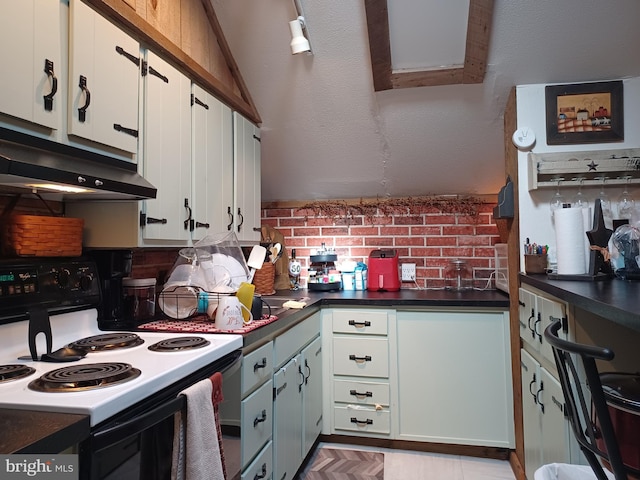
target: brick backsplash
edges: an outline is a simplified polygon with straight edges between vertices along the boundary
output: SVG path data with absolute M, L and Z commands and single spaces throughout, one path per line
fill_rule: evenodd
M 370 252 L 375 249 L 396 249 L 399 256 L 399 263 L 416 263 L 416 282 L 420 288 L 441 288 L 445 286 L 445 269 L 453 259 L 464 259 L 472 270 L 474 286 L 478 288 L 493 287 L 492 275 L 494 270 L 494 245 L 500 242 L 500 236 L 492 214 L 494 204 L 481 204 L 478 216 L 444 213 L 434 211 L 408 215 L 393 214 L 368 217 L 355 215 L 346 219 L 325 217 L 297 208 L 262 208 L 262 223 L 267 224 L 280 231 L 285 236 L 285 244 L 289 253 L 295 248 L 296 256 L 302 265 L 301 284 L 306 286 L 307 269 L 311 252 L 321 247 L 322 243 L 327 247 L 335 249 L 339 261 L 350 260 L 366 263 Z M 412 282 L 402 282 L 402 288 L 416 288 Z

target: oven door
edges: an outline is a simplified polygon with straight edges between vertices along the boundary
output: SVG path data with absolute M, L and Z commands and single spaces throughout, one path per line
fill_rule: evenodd
M 171 465 L 173 453 L 174 415 L 185 408 L 185 397 L 179 394 L 182 390 L 218 372 L 223 373 L 223 395 L 225 400 L 236 398 L 240 402 L 240 391 L 231 391 L 237 389 L 232 381 L 224 382 L 227 378 L 240 369 L 242 354 L 239 350 L 228 355 L 167 388 L 157 393 L 94 427 L 89 437 L 79 445 L 80 478 L 95 480 L 115 479 L 119 480 L 138 479 L 158 480 L 171 478 Z M 224 456 L 228 479 L 240 478 L 240 440 L 224 436 L 221 450 Z

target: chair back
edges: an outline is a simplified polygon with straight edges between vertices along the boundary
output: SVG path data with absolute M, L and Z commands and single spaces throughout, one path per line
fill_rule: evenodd
M 592 469 L 599 480 L 608 480 L 598 457 L 610 466 L 616 480 L 627 480 L 632 475 L 640 478 L 640 471 L 628 466 L 623 463 L 618 443 L 602 386 L 600 375 L 595 360 L 611 361 L 614 357 L 614 352 L 606 348 L 569 342 L 558 337 L 558 331 L 561 327 L 561 320 L 555 320 L 544 330 L 544 335 L 552 348 L 561 386 L 565 400 L 566 413 L 577 441 Z M 582 386 L 579 367 L 583 368 L 588 390 Z M 604 449 L 598 445 L 604 445 Z

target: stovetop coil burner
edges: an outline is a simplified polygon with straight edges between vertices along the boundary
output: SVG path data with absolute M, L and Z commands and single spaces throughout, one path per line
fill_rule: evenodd
M 121 332 L 102 334 L 88 337 L 72 342 L 68 347 L 83 349 L 89 351 L 104 351 L 118 349 L 135 347 L 144 343 L 144 340 L 134 333 Z
M 130 364 L 118 362 L 109 362 L 107 363 L 98 363 L 70 366 L 57 369 L 47 372 L 37 379 L 29 383 L 28 387 L 33 390 L 43 392 L 68 392 L 83 391 L 112 386 L 137 378 L 142 373 L 139 369 L 132 367 Z
M 179 337 L 162 340 L 148 347 L 149 350 L 157 352 L 169 352 L 195 349 L 204 347 L 210 344 L 211 342 L 202 337 L 194 336 L 182 336 L 184 337 Z
M 0 365 L 0 383 L 10 382 L 11 381 L 21 379 L 33 374 L 36 370 L 33 368 L 25 365 L 17 364 L 8 364 L 6 365 Z

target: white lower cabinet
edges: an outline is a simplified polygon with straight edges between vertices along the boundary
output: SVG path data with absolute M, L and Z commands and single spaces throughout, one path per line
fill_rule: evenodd
M 276 368 L 273 379 L 273 401 L 274 419 L 273 442 L 273 478 L 280 480 L 293 479 L 304 458 L 317 438 L 322 427 L 322 344 L 320 338 L 320 314 L 316 313 L 274 339 L 274 355 Z
M 241 415 L 241 450 L 242 466 L 243 470 L 247 467 L 264 445 L 272 438 L 273 416 L 272 391 L 273 385 L 272 380 L 269 380 L 257 390 L 242 400 Z
M 241 480 L 257 480 L 264 479 L 268 480 L 272 478 L 273 464 L 272 442 L 270 440 L 256 458 L 245 470 L 241 475 Z
M 514 448 L 513 408 L 508 313 L 501 311 L 467 311 L 451 309 L 446 311 L 398 311 L 397 316 L 398 342 L 398 439 L 509 448 Z

